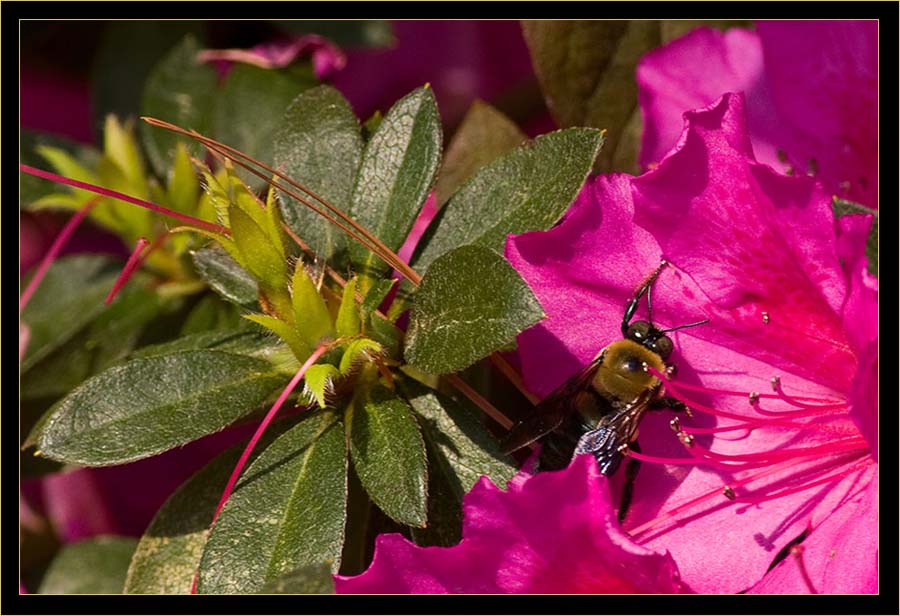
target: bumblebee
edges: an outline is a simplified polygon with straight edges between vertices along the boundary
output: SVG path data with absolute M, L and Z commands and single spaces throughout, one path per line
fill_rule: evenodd
M 613 476 L 630 450 L 641 452 L 637 441 L 639 423 L 647 410 L 668 409 L 678 412 L 688 410 L 682 402 L 665 396 L 661 381 L 647 370 L 647 365 L 664 374 L 674 372 L 674 365 L 666 363 L 675 348 L 666 333 L 703 324 L 708 320 L 662 330 L 653 325 L 650 301 L 652 285 L 668 264 L 664 259 L 635 292 L 626 307 L 621 326 L 623 338 L 610 344 L 601 350 L 592 362 L 541 401 L 530 414 L 512 427 L 503 444 L 504 452 L 511 453 L 542 438 L 542 445 L 537 470 L 557 470 L 567 467 L 574 455 L 585 453 L 593 454 L 602 475 Z M 633 494 L 633 484 L 639 469 L 640 461 L 631 457 L 626 466 L 626 475 L 618 516 L 620 522 L 625 519 Z M 647 295 L 648 320 L 631 322 L 641 299 Z

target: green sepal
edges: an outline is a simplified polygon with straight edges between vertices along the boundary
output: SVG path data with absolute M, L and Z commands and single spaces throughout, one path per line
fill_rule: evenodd
M 348 281 L 343 290 L 342 300 L 340 305 L 336 322 L 336 329 L 338 337 L 344 337 L 351 336 L 360 332 L 360 320 L 359 309 L 356 302 L 356 277 Z

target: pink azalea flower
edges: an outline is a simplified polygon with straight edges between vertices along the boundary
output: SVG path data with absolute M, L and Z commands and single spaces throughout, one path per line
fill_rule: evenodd
M 816 175 L 831 194 L 877 208 L 877 21 L 763 21 L 757 23 L 757 33 L 737 28 L 724 32 L 702 28 L 645 55 L 638 68 L 637 75 L 644 126 L 640 163 L 646 167 L 659 161 L 675 143 L 681 131 L 683 112 L 708 105 L 725 92 L 742 91 L 746 94 L 749 132 L 757 160 L 779 170 Z
M 863 242 L 871 219 L 859 216 L 834 222 L 828 193 L 810 177 L 785 177 L 753 159 L 741 95 L 726 95 L 708 108 L 686 114 L 687 126 L 677 145 L 656 168 L 642 176 L 612 175 L 599 178 L 584 189 L 562 224 L 549 231 L 523 234 L 508 241 L 507 256 L 538 296 L 549 318 L 519 337 L 525 383 L 544 396 L 590 361 L 603 346 L 617 339 L 624 306 L 639 283 L 665 257 L 673 263 L 659 278 L 652 293 L 654 322 L 666 328 L 709 318 L 710 324 L 672 333 L 678 374 L 667 385 L 668 395 L 683 399 L 694 412 L 672 427 L 670 413 L 649 412 L 641 423 L 642 468 L 625 528 L 641 546 L 671 552 L 687 585 L 699 593 L 735 593 L 752 587 L 761 592 L 873 592 L 877 583 L 876 471 L 877 282 L 866 274 Z M 795 555 L 781 563 L 760 583 L 778 553 L 801 535 L 805 537 Z M 620 491 L 622 473 L 612 479 L 613 493 Z
M 346 66 L 346 56 L 337 46 L 322 36 L 311 34 L 285 40 L 263 43 L 248 49 L 203 50 L 197 55 L 200 62 L 224 62 L 226 67 L 230 62 L 240 62 L 254 65 L 266 69 L 274 69 L 286 67 L 305 55 L 311 55 L 315 76 L 321 80 L 327 79 Z
M 566 470 L 532 476 L 522 473 L 511 481 L 505 493 L 483 477 L 464 498 L 464 524 L 462 541 L 454 547 L 418 547 L 397 534 L 381 535 L 377 541 L 373 563 L 365 573 L 355 577 L 335 576 L 337 593 L 674 593 L 685 592 L 673 561 L 667 553 L 646 549 L 634 543 L 617 527 L 615 509 L 610 504 L 608 488 L 591 456 L 581 456 Z

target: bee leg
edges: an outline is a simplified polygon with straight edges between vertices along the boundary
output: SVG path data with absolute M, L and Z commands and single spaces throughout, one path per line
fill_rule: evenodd
M 618 520 L 621 525 L 627 515 L 632 500 L 635 481 L 641 465 L 641 461 L 633 457 L 629 457 L 628 461 L 625 468 L 625 481 L 623 487 L 618 514 Z M 630 450 L 640 453 L 641 449 L 637 441 L 633 441 L 629 446 Z
M 662 397 L 652 401 L 649 405 L 650 410 L 669 410 L 678 413 L 685 412 L 689 413 L 690 409 L 684 403 L 677 399 L 670 397 Z

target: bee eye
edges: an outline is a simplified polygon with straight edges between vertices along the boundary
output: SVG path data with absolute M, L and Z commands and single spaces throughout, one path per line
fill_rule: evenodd
M 655 351 L 662 359 L 666 359 L 674 351 L 674 346 L 671 340 L 667 336 L 662 336 L 653 342 L 651 346 L 651 350 Z
M 642 343 L 647 337 L 651 331 L 652 327 L 650 323 L 646 321 L 636 321 L 630 324 L 626 332 L 626 338 Z

